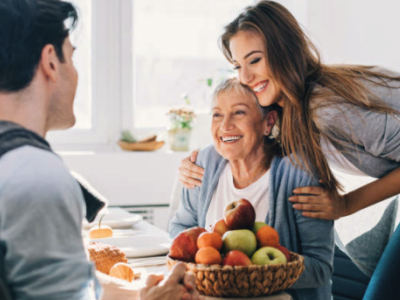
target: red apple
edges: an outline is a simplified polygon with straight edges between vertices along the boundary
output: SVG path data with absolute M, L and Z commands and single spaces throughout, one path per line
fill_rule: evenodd
M 241 251 L 235 250 L 228 252 L 225 256 L 222 262 L 222 265 L 237 266 L 248 266 L 252 264 L 251 260 L 250 259 L 246 254 Z
M 214 224 L 211 229 L 211 232 L 215 232 L 223 236 L 225 232 L 229 231 L 229 229 L 226 224 L 224 220 L 225 219 L 221 219 Z
M 169 255 L 171 258 L 188 262 L 194 262 L 196 253 L 198 249 L 197 242 L 198 236 L 202 233 L 207 231 L 203 228 L 199 227 L 193 227 L 182 232 L 174 239 L 172 243 L 169 251 Z
M 225 209 L 224 215 L 224 219 L 226 224 L 230 230 L 243 229 L 248 229 L 252 230 L 255 220 L 255 211 L 253 206 L 248 200 L 244 199 L 239 199 L 241 200 L 234 201 L 228 204 Z
M 274 247 L 276 248 L 282 252 L 285 256 L 287 260 L 287 262 L 290 262 L 291 260 L 291 255 L 289 250 L 285 247 L 281 245 L 276 246 Z

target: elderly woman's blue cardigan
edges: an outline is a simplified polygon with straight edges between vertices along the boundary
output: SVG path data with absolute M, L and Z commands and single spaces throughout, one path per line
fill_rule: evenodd
M 280 237 L 280 243 L 291 251 L 302 254 L 305 259 L 305 270 L 296 283 L 286 292 L 292 295 L 293 299 L 312 299 L 318 300 L 331 299 L 331 278 L 334 246 L 333 221 L 321 220 L 302 216 L 301 211 L 294 210 L 288 198 L 293 195 L 293 190 L 298 187 L 319 185 L 317 178 L 310 175 L 292 163 L 288 157 L 277 157 L 272 160 L 270 171 L 270 182 L 268 195 L 265 195 L 265 201 L 269 201 L 269 209 L 265 222 L 277 230 Z M 221 173 L 228 161 L 218 154 L 212 145 L 199 152 L 197 162 L 205 171 L 201 187 L 190 189 L 183 188 L 180 205 L 170 224 L 169 230 L 171 237 L 175 237 L 184 229 L 196 226 L 204 227 L 207 212 L 214 192 L 217 186 Z

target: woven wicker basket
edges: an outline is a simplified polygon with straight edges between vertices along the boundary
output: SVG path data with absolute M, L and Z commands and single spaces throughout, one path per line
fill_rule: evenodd
M 266 265 L 236 266 L 206 265 L 190 263 L 186 263 L 187 270 L 193 273 L 197 277 L 196 286 L 200 294 L 208 296 L 219 297 L 254 297 L 266 295 L 289 288 L 299 277 L 304 270 L 304 259 L 301 255 L 291 252 L 291 262 L 286 264 L 272 265 Z M 167 264 L 169 269 L 179 261 L 171 259 L 168 255 Z

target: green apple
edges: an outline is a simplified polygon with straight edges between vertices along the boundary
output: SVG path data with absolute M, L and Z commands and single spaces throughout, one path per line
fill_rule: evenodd
M 253 255 L 251 259 L 253 264 L 258 265 L 271 265 L 282 264 L 286 264 L 287 262 L 286 256 L 279 250 L 275 248 L 271 247 L 263 247 L 259 249 L 253 254 Z
M 257 241 L 255 236 L 253 232 L 249 230 L 245 229 L 235 230 L 227 231 L 222 237 L 224 245 L 224 252 L 227 253 L 232 250 L 236 250 L 244 252 L 247 256 L 251 257 L 251 255 L 255 252 L 257 245 Z
M 254 225 L 252 229 L 253 233 L 256 234 L 259 229 L 265 226 L 268 226 L 265 222 L 257 221 L 254 224 Z

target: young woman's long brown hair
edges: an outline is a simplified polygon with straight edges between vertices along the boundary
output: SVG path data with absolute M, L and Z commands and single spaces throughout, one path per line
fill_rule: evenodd
M 393 114 L 399 113 L 385 105 L 365 87 L 361 80 L 367 80 L 374 84 L 387 86 L 385 79 L 391 79 L 400 80 L 381 73 L 374 72 L 370 66 L 329 66 L 321 63 L 319 54 L 313 43 L 309 40 L 292 14 L 284 6 L 272 1 L 261 1 L 257 5 L 248 7 L 233 21 L 225 27 L 225 31 L 220 40 L 222 50 L 227 59 L 232 62 L 232 58 L 229 46 L 230 39 L 240 30 L 257 32 L 264 40 L 268 67 L 276 82 L 282 90 L 284 101 L 280 137 L 285 153 L 292 153 L 296 162 L 311 172 L 316 171 L 326 188 L 332 192 L 343 189 L 333 174 L 322 151 L 320 140 L 322 136 L 332 139 L 327 132 L 323 132 L 317 125 L 315 110 L 317 106 L 309 104 L 314 99 L 324 99 L 319 102 L 319 106 L 328 105 L 340 101 L 352 104 L 374 111 Z M 316 86 L 323 87 L 317 90 Z

